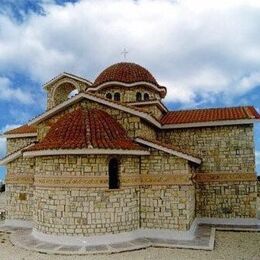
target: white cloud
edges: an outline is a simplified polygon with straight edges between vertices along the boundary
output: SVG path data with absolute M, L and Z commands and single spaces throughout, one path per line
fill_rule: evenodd
M 6 138 L 0 136 L 0 158 L 4 157 L 6 154 Z M 0 129 L 0 134 L 1 134 L 9 130 L 19 127 L 21 125 L 12 124 L 8 124 L 6 125 Z
M 62 71 L 67 71 L 82 75 L 93 80 L 104 67 L 123 59 L 120 53 L 125 46 L 129 51 L 128 59 L 145 66 L 153 73 L 160 83 L 167 83 L 169 96 L 166 101 L 176 101 L 186 103 L 195 103 L 198 96 L 205 100 L 214 102 L 214 96 L 219 95 L 230 97 L 241 95 L 257 86 L 260 81 L 260 48 L 259 44 L 260 10 L 260 1 L 241 1 L 230 0 L 220 1 L 184 0 L 180 1 L 164 0 L 141 0 L 137 1 L 127 0 L 112 0 L 94 1 L 86 0 L 73 4 L 67 4 L 63 6 L 54 5 L 52 1 L 45 1 L 44 7 L 46 12 L 46 16 L 39 16 L 33 13 L 23 24 L 17 24 L 11 21 L 8 17 L 0 16 L 1 29 L 0 34 L 0 70 L 15 70 L 27 73 L 33 78 L 43 83 Z
M 22 90 L 21 88 L 12 88 L 11 86 L 11 82 L 8 78 L 4 77 L 0 77 L 0 100 L 6 100 L 11 101 L 9 100 L 18 101 L 24 104 L 30 104 L 33 102 L 31 94 Z
M 0 133 L 3 133 L 9 130 L 14 129 L 22 125 L 20 124 L 8 124 L 6 125 L 0 129 Z
M 4 138 L 0 137 L 0 158 L 4 157 L 6 153 L 6 138 Z
M 255 154 L 257 162 L 257 164 L 260 164 L 260 151 L 256 151 Z

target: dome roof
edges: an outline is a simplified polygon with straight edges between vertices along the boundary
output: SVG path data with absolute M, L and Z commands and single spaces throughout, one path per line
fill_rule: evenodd
M 55 123 L 53 125 L 43 140 L 29 149 L 27 151 L 58 149 L 89 149 L 93 148 L 100 149 L 112 149 L 141 150 L 142 148 L 128 137 L 125 129 L 112 117 L 104 111 L 97 109 L 91 109 L 89 110 L 80 108 L 67 114 L 66 114 Z
M 107 82 L 116 81 L 124 83 L 128 83 L 128 84 L 142 81 L 154 84 L 154 85 L 158 86 L 157 82 L 151 73 L 146 69 L 138 64 L 125 62 L 120 62 L 122 63 L 117 63 L 112 65 L 107 68 L 102 72 L 100 74 L 96 79 L 93 86 L 97 86 Z

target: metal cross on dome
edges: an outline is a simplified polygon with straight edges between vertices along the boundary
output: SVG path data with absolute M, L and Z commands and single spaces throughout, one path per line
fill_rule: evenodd
M 126 55 L 129 53 L 125 47 L 121 53 L 122 56 L 123 54 L 125 61 L 126 59 Z

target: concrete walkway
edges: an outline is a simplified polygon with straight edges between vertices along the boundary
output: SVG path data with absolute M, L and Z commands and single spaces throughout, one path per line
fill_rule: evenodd
M 24 249 L 36 251 L 49 254 L 75 254 L 79 255 L 96 254 L 109 254 L 142 249 L 150 247 L 180 248 L 207 250 L 214 250 L 215 231 L 216 229 L 234 231 L 247 231 L 260 232 L 260 225 L 247 225 L 243 226 L 233 225 L 217 225 L 199 224 L 195 232 L 194 240 L 175 240 L 143 238 L 144 239 L 137 239 L 126 242 L 114 244 L 107 244 L 96 246 L 73 246 L 50 243 L 36 239 L 31 233 L 33 229 L 29 228 L 25 228 L 6 226 L 0 227 L 0 231 L 10 232 L 10 239 L 13 244 Z
M 141 239 L 137 239 L 126 242 L 114 244 L 107 244 L 96 246 L 72 246 L 50 243 L 43 241 L 39 240 L 32 236 L 32 229 L 28 228 L 21 228 L 8 226 L 4 226 L 0 227 L 1 231 L 11 232 L 10 239 L 13 244 L 24 249 L 36 251 L 44 253 L 53 254 L 76 254 L 80 255 L 91 254 L 107 254 L 144 249 L 150 247 L 184 248 L 192 249 L 213 250 L 214 246 L 215 232 L 215 228 L 211 227 L 204 225 L 206 226 L 198 226 L 195 232 L 195 236 L 193 240 L 170 240 L 145 238 Z

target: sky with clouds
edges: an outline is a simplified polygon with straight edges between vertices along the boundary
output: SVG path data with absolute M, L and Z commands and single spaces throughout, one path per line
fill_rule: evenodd
M 121 53 L 124 47 L 128 49 L 127 61 L 138 63 L 150 70 L 160 84 L 167 86 L 168 92 L 165 102 L 169 108 L 174 109 L 248 105 L 253 105 L 259 110 L 260 104 L 260 1 L 240 0 L 209 1 L 197 0 L 84 0 L 80 1 L 74 0 L 0 0 L 0 132 L 25 123 L 45 109 L 46 95 L 42 88 L 43 84 L 58 74 L 65 71 L 79 75 L 93 81 L 102 70 L 112 64 L 123 60 Z M 255 130 L 257 170 L 260 173 L 260 125 L 256 125 Z M 5 140 L 0 137 L 0 156 L 5 155 Z M 4 169 L 0 168 L 0 180 L 4 173 Z

